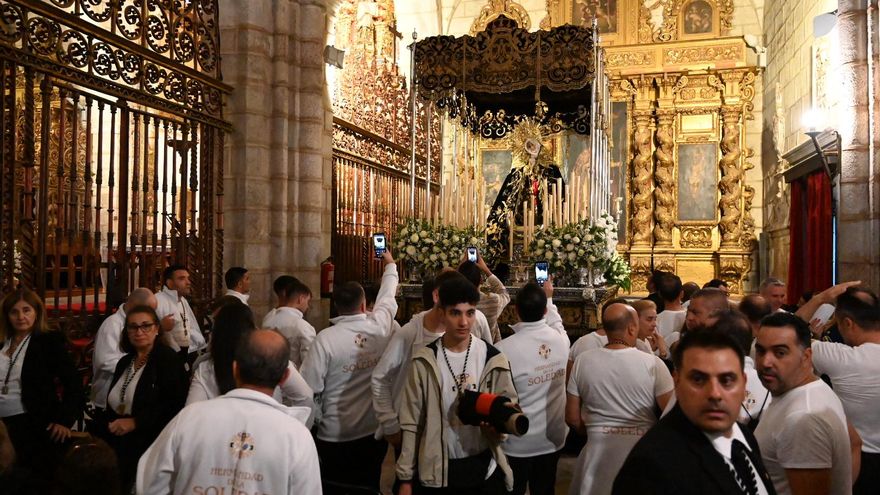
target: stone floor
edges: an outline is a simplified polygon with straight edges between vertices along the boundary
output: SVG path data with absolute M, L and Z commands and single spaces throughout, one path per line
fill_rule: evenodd
M 573 470 L 576 465 L 577 457 L 567 454 L 563 454 L 560 459 L 557 470 L 556 494 L 563 495 L 568 493 L 570 483 L 572 478 Z M 394 480 L 394 461 L 393 450 L 390 448 L 383 465 L 382 474 L 381 487 L 383 495 L 392 495 L 392 487 Z

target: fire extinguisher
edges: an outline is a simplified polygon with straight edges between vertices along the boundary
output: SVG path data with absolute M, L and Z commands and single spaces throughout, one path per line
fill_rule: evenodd
M 335 266 L 333 263 L 333 257 L 331 256 L 321 263 L 321 279 L 320 290 L 322 298 L 329 298 L 332 296 L 334 280 L 334 274 Z

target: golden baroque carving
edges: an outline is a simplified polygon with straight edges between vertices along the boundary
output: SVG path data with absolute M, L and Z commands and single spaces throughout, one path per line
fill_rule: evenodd
M 484 6 L 472 24 L 469 34 L 472 36 L 481 31 L 485 30 L 488 24 L 500 16 L 503 15 L 515 21 L 521 29 L 529 30 L 531 26 L 531 21 L 526 9 L 519 4 L 511 0 L 489 0 L 487 5 Z
M 735 61 L 742 58 L 742 45 L 736 44 L 731 44 L 727 45 L 716 45 L 682 48 L 664 50 L 663 63 L 670 65 L 700 63 L 706 63 L 730 60 Z
M 554 26 L 554 22 L 553 18 L 552 13 L 557 7 L 560 0 L 546 0 L 546 16 L 541 20 L 539 25 L 540 29 L 545 30 L 550 30 Z
M 647 282 L 652 273 L 650 256 L 644 257 L 635 255 L 631 255 L 629 262 L 631 267 L 632 292 L 647 292 Z
M 682 8 L 689 0 L 660 0 L 664 5 L 663 24 L 654 36 L 654 40 L 658 42 L 663 42 L 672 41 L 678 39 L 678 23 Z M 719 15 L 720 27 L 720 33 L 723 37 L 728 34 L 732 28 L 732 24 L 734 9 L 734 0 L 710 0 L 714 3 Z
M 633 224 L 632 228 L 633 236 L 633 246 L 649 246 L 651 242 L 651 220 L 653 215 L 652 172 L 652 161 L 651 150 L 652 132 L 650 127 L 652 112 L 648 110 L 639 110 L 633 113 L 636 126 L 634 137 L 634 144 L 635 152 L 633 160 Z
M 744 118 L 747 120 L 753 120 L 754 118 L 753 112 L 754 108 L 754 104 L 753 101 L 756 93 L 755 84 L 757 78 L 755 72 L 748 71 L 744 74 L 742 79 L 739 84 L 740 90 L 740 97 L 742 102 Z
M 683 227 L 681 230 L 680 244 L 682 248 L 711 248 L 712 244 L 712 226 L 694 226 L 692 227 Z
M 751 267 L 751 260 L 749 255 L 742 255 L 738 256 L 723 256 L 720 258 L 719 277 L 727 283 L 732 294 L 742 294 L 742 282 L 746 277 Z
M 696 90 L 693 88 L 683 88 L 679 93 L 682 100 L 694 100 L 696 97 Z
M 721 109 L 723 122 L 721 146 L 722 156 L 720 160 L 720 166 L 722 175 L 719 185 L 721 192 L 720 206 L 721 212 L 720 226 L 722 239 L 721 248 L 739 247 L 742 230 L 740 222 L 741 213 L 740 206 L 743 172 L 741 162 L 742 151 L 740 145 L 740 122 L 741 112 L 739 107 L 733 106 L 726 106 Z
M 658 256 L 654 255 L 654 270 L 667 272 L 672 273 L 676 273 L 675 264 L 675 256 Z
M 654 190 L 655 207 L 654 214 L 655 223 L 654 230 L 654 238 L 656 246 L 667 247 L 672 247 L 672 230 L 674 222 L 674 182 L 673 178 L 674 160 L 673 154 L 674 142 L 673 134 L 674 110 L 658 111 L 656 137 L 657 147 L 654 154 L 656 165 L 654 176 L 656 186 Z
M 642 66 L 651 66 L 655 64 L 653 52 L 647 51 L 634 51 L 632 52 L 614 52 L 606 54 L 606 64 L 608 69 L 615 69 Z

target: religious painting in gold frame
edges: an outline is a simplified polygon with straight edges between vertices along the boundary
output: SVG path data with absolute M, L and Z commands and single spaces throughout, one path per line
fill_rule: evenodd
M 696 39 L 713 38 L 719 36 L 720 30 L 720 17 L 718 9 L 713 0 L 687 0 L 682 3 L 681 9 L 679 15 L 679 39 L 683 41 L 687 40 Z
M 572 2 L 574 23 L 589 27 L 595 18 L 598 22 L 598 26 L 603 42 L 613 42 L 622 38 L 627 26 L 627 17 L 626 0 L 576 0 Z
M 702 225 L 714 225 L 717 221 L 718 187 L 718 142 L 690 142 L 678 144 L 677 155 L 676 186 L 677 222 L 681 224 Z
M 618 220 L 618 245 L 624 245 L 626 241 L 627 230 L 628 192 L 628 165 L 631 159 L 630 128 L 630 101 L 613 101 L 611 105 L 611 166 L 610 170 L 611 176 L 611 212 Z
M 499 147 L 481 147 L 479 151 L 480 168 L 482 177 L 484 182 L 484 196 L 483 200 L 486 207 L 486 211 L 490 211 L 505 180 L 512 168 L 512 153 L 510 149 Z

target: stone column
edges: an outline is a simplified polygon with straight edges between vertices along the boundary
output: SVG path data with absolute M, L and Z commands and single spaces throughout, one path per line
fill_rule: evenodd
M 319 289 L 319 263 L 330 254 L 330 196 L 332 161 L 332 117 L 324 72 L 323 53 L 331 11 L 325 0 L 219 0 L 223 80 L 236 88 L 226 105 L 225 116 L 233 123 L 234 131 L 226 140 L 225 165 L 225 268 L 238 265 L 248 267 L 252 281 L 251 304 L 259 322 L 274 300 L 271 290 L 273 279 L 282 274 L 292 274 L 310 286 L 317 297 Z M 321 311 L 312 311 L 311 318 L 321 324 Z
M 838 11 L 838 30 L 840 38 L 841 107 L 840 132 L 842 144 L 839 184 L 838 235 L 839 280 L 861 280 L 875 290 L 880 289 L 880 168 L 880 158 L 876 155 L 880 147 L 880 118 L 876 86 L 880 80 L 877 76 L 877 0 L 840 0 Z M 869 31 L 867 4 L 872 8 L 872 25 Z M 872 54 L 868 52 L 869 39 L 875 44 Z

